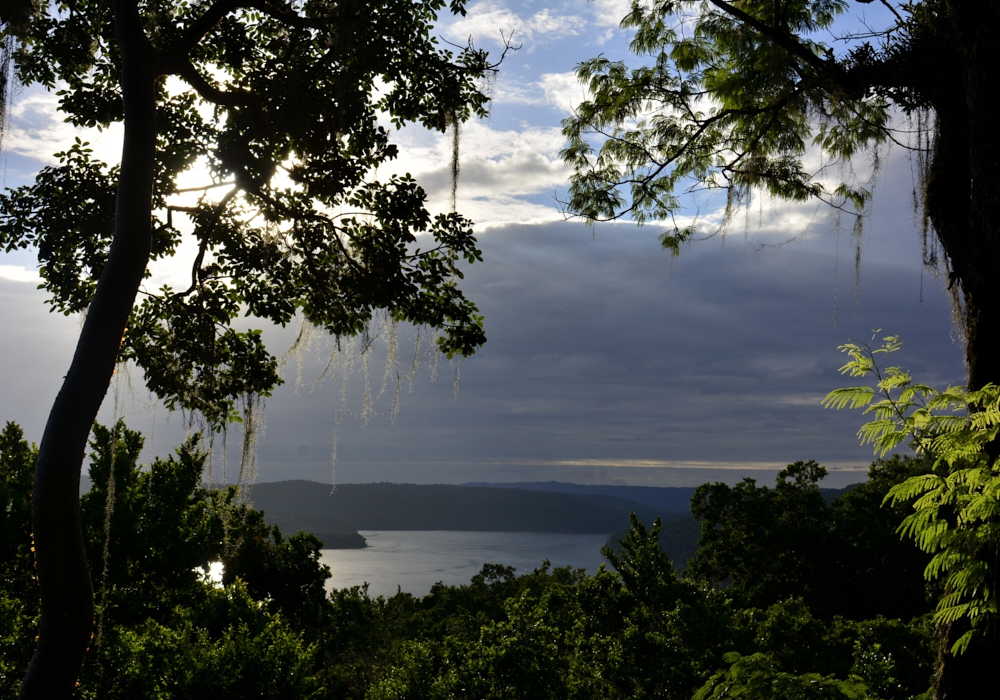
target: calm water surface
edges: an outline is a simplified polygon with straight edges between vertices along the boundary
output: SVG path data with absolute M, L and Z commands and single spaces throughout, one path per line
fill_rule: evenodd
M 528 573 L 549 559 L 554 567 L 570 565 L 594 573 L 605 560 L 599 550 L 607 541 L 609 535 L 582 535 L 547 533 L 515 533 L 428 531 L 361 531 L 369 546 L 364 550 L 321 550 L 321 561 L 330 567 L 333 576 L 327 583 L 327 589 L 350 587 L 368 582 L 370 596 L 390 596 L 396 593 L 398 587 L 417 596 L 426 596 L 433 584 L 439 581 L 449 585 L 465 584 L 480 571 L 484 563 L 502 564 L 515 567 L 518 574 Z

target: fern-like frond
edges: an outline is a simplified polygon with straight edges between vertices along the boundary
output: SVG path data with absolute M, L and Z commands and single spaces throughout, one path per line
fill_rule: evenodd
M 932 400 L 938 396 L 938 392 L 932 388 L 921 384 L 908 384 L 900 394 L 899 402 L 910 405 L 917 401 L 923 404 L 928 401 Z
M 822 404 L 825 408 L 831 408 L 838 410 L 845 408 L 857 409 L 867 406 L 871 403 L 875 396 L 875 391 L 870 387 L 865 386 L 861 387 L 857 387 L 838 389 L 831 392 L 823 399 Z
M 901 502 L 909 502 L 928 491 L 941 488 L 946 486 L 945 478 L 933 473 L 913 477 L 890 488 L 883 502 L 894 505 Z
M 974 637 L 975 628 L 963 634 L 952 646 L 951 651 L 952 655 L 957 656 L 965 653 L 967 650 Z
M 876 384 L 881 391 L 890 391 L 897 388 L 903 387 L 907 387 L 911 384 L 912 380 L 909 374 L 897 368 L 887 368 L 884 378 Z
M 901 345 L 898 336 L 887 336 L 880 347 L 855 343 L 840 347 L 852 357 L 840 370 L 855 377 L 872 376 L 874 387 L 856 387 L 832 391 L 823 402 L 825 407 L 861 409 L 864 416 L 874 416 L 857 431 L 861 444 L 872 444 L 876 453 L 883 456 L 908 439 L 915 450 L 933 460 L 934 473 L 913 477 L 891 488 L 882 504 L 908 504 L 913 509 L 897 529 L 901 537 L 912 540 L 919 549 L 932 555 L 923 575 L 928 581 L 943 580 L 946 593 L 939 601 L 934 618 L 939 625 L 965 619 L 972 628 L 953 645 L 952 653 L 963 653 L 984 624 L 995 624 L 1000 616 L 1000 599 L 993 583 L 998 579 L 996 552 L 1000 547 L 1000 460 L 991 465 L 983 448 L 1000 436 L 1000 387 L 990 384 L 975 392 L 956 385 L 939 392 L 932 387 L 915 382 L 900 366 L 882 367 L 880 356 L 895 352 Z

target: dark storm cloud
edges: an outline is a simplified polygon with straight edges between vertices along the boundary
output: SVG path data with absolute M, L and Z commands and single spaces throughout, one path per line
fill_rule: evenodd
M 759 252 L 738 235 L 685 248 L 672 267 L 653 230 L 610 225 L 590 231 L 575 223 L 495 228 L 480 236 L 485 262 L 467 268 L 463 287 L 485 315 L 489 342 L 480 354 L 462 361 L 459 394 L 453 399 L 453 369 L 444 362 L 435 383 L 421 370 L 394 420 L 347 415 L 339 424 L 337 479 L 342 482 L 389 481 L 430 482 L 541 480 L 676 485 L 754 475 L 770 478 L 776 468 L 795 460 L 815 458 L 839 470 L 862 469 L 871 459 L 870 448 L 858 447 L 855 434 L 863 418 L 857 413 L 824 411 L 818 402 L 830 390 L 853 382 L 836 372 L 844 360 L 835 347 L 849 339 L 868 340 L 874 327 L 902 335 L 906 345 L 896 361 L 933 386 L 963 382 L 960 346 L 953 341 L 947 301 L 937 282 L 919 270 L 919 249 L 909 226 L 893 230 L 884 221 L 864 243 L 860 292 L 856 304 L 853 249 L 844 235 L 838 255 L 835 235 Z M 35 441 L 68 363 L 79 327 L 78 320 L 48 315 L 33 285 L 0 280 L 0 313 L 4 323 L 3 418 L 20 420 Z M 260 479 L 331 478 L 330 461 L 339 388 L 334 381 L 296 391 L 293 364 L 285 367 L 289 380 L 268 403 L 265 435 L 260 447 Z M 186 427 L 180 416 L 140 409 L 149 401 L 135 372 L 132 388 L 118 380 L 100 418 L 113 419 L 115 398 L 130 424 L 146 433 L 151 451 L 161 454 L 180 441 Z M 267 331 L 272 348 L 279 353 L 290 344 L 296 330 Z M 361 378 L 357 371 L 349 380 L 348 409 L 359 413 Z M 403 373 L 413 348 L 408 329 L 400 329 Z M 304 379 L 318 376 L 324 363 L 322 353 L 304 366 Z M 839 471 L 829 481 L 834 486 L 859 480 L 859 471 Z M 381 358 L 371 362 L 376 389 L 381 379 Z M 375 410 L 386 412 L 391 402 L 383 396 Z
M 733 239 L 723 248 L 713 242 L 686 249 L 670 270 L 669 255 L 658 248 L 654 231 L 608 226 L 592 233 L 574 224 L 493 229 L 481 238 L 486 262 L 470 267 L 463 286 L 486 314 L 489 343 L 481 353 L 462 362 L 459 397 L 453 401 L 448 371 L 434 383 L 419 379 L 393 422 L 373 418 L 366 427 L 348 417 L 340 426 L 338 478 L 343 481 L 395 480 L 436 481 L 545 479 L 614 481 L 623 478 L 675 483 L 685 471 L 615 467 L 635 460 L 753 466 L 816 458 L 840 467 L 863 467 L 871 458 L 870 448 L 859 448 L 854 435 L 862 419 L 858 414 L 824 411 L 818 401 L 830 390 L 852 382 L 836 373 L 844 359 L 835 348 L 849 339 L 868 340 L 874 327 L 904 336 L 905 345 L 897 360 L 927 382 L 942 385 L 962 382 L 961 349 L 951 338 L 948 304 L 938 285 L 915 268 L 882 261 L 876 248 L 865 263 L 857 307 L 853 269 L 841 259 L 840 289 L 835 300 L 837 258 L 830 243 L 821 242 L 756 253 Z M 333 390 L 293 397 L 285 389 L 270 406 L 261 475 L 265 480 L 310 474 L 328 479 Z M 281 436 L 299 434 L 299 442 Z

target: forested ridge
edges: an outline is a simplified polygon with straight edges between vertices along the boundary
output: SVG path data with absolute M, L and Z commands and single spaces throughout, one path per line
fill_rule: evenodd
M 263 511 L 268 522 L 295 531 L 302 529 L 312 532 L 348 532 L 360 530 L 445 530 L 511 532 L 518 531 L 607 534 L 628 527 L 629 512 L 635 512 L 648 522 L 657 516 L 669 520 L 686 517 L 688 510 L 670 510 L 620 497 L 439 484 L 425 485 L 388 483 L 332 485 L 300 480 L 254 484 L 250 494 L 254 506 Z
M 907 508 L 880 506 L 890 487 L 929 468 L 924 461 L 899 457 L 873 462 L 868 481 L 830 502 L 818 489 L 826 470 L 814 462 L 796 462 L 780 473 L 774 486 L 706 484 L 695 491 L 690 510 L 702 527 L 700 548 L 681 575 L 658 542 L 660 522 L 644 524 L 635 516 L 617 551 L 604 550 L 611 565 L 593 575 L 541 562 L 534 572 L 517 572 L 500 562 L 488 564 L 465 586 L 436 585 L 423 599 L 405 593 L 372 599 L 362 587 L 324 592 L 329 570 L 319 562 L 320 540 L 306 532 L 287 536 L 240 500 L 235 487 L 212 491 L 199 486 L 205 458 L 192 439 L 169 458 L 138 466 L 143 437 L 121 424 L 94 429 L 89 470 L 94 485 L 81 502 L 88 559 L 95 573 L 98 623 L 77 692 L 80 698 L 338 698 L 351 699 L 580 698 L 856 698 L 893 700 L 926 696 L 932 683 L 932 594 L 921 573 L 929 557 L 895 534 Z M 39 603 L 31 565 L 29 516 L 32 466 L 37 452 L 10 423 L 0 436 L 0 694 L 15 695 L 34 642 Z M 214 582 L 205 573 L 215 560 L 224 563 L 222 581 Z
M 471 482 L 462 485 L 469 487 L 487 487 L 574 494 L 597 499 L 604 496 L 624 499 L 655 507 L 664 512 L 688 512 L 691 498 L 695 492 L 695 487 L 666 487 L 581 484 L 551 481 L 541 482 Z
M 335 486 L 307 480 L 256 483 L 249 492 L 253 506 L 262 511 L 267 522 L 290 532 L 302 530 L 316 534 L 354 533 L 360 530 L 450 530 L 500 532 L 622 533 L 628 528 L 630 512 L 648 523 L 658 516 L 665 522 L 687 519 L 696 489 L 688 487 L 644 487 L 596 486 L 550 482 L 524 482 L 509 484 L 422 485 L 401 483 L 341 484 Z M 825 499 L 831 500 L 848 489 L 819 489 Z

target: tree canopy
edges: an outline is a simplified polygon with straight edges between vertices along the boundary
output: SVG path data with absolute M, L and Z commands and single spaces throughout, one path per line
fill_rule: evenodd
M 142 436 L 120 423 L 94 430 L 89 468 L 94 487 L 81 501 L 88 553 L 98 575 L 99 631 L 81 674 L 78 697 L 147 699 L 260 697 L 287 700 L 464 700 L 471 697 L 570 700 L 687 700 L 698 698 L 856 698 L 894 700 L 925 698 L 932 672 L 931 629 L 920 610 L 903 610 L 889 594 L 865 596 L 858 586 L 836 611 L 815 591 L 813 574 L 805 567 L 789 567 L 778 598 L 748 600 L 746 579 L 772 580 L 789 554 L 774 533 L 800 519 L 823 522 L 831 507 L 814 495 L 821 468 L 809 462 L 792 465 L 773 490 L 763 489 L 711 522 L 706 518 L 702 549 L 706 559 L 735 561 L 733 586 L 689 569 L 681 576 L 657 541 L 660 521 L 647 528 L 634 516 L 617 552 L 604 550 L 610 565 L 593 572 L 541 565 L 530 573 L 491 563 L 464 585 L 435 584 L 423 598 L 401 591 L 388 598 L 370 598 L 364 586 L 324 592 L 330 571 L 322 565 L 318 539 L 305 533 L 288 536 L 264 523 L 261 512 L 233 504 L 236 489 L 208 490 L 197 485 L 204 456 L 190 440 L 169 457 L 138 465 Z M 0 633 L 0 692 L 11 694 L 19 681 L 33 638 L 39 599 L 24 566 L 30 562 L 28 508 L 34 450 L 13 423 L 0 433 Z M 890 460 L 873 468 L 875 487 L 842 509 L 854 516 L 811 529 L 811 561 L 820 566 L 832 536 L 843 536 L 892 561 L 914 547 L 893 536 L 893 526 L 877 508 L 859 508 L 904 476 L 906 460 Z M 839 576 L 884 586 L 884 580 L 870 577 L 866 558 L 831 558 L 830 565 L 855 570 Z M 222 581 L 209 581 L 202 572 L 214 560 L 226 565 Z M 771 560 L 759 555 L 761 543 L 776 543 Z M 745 486 L 733 488 L 731 504 L 750 493 Z M 722 538 L 706 537 L 717 528 Z
M 449 354 L 471 354 L 485 339 L 475 308 L 452 281 L 459 275 L 454 261 L 479 259 L 470 223 L 457 214 L 429 215 L 421 187 L 407 174 L 375 180 L 372 173 L 398 154 L 382 121 L 417 122 L 435 130 L 485 112 L 486 99 L 474 82 L 487 68 L 485 53 L 467 47 L 457 54 L 438 48 L 429 27 L 442 2 L 367 4 L 331 3 L 167 3 L 135 4 L 145 30 L 143 68 L 151 73 L 156 131 L 149 261 L 175 255 L 183 235 L 199 242 L 187 289 L 145 289 L 129 320 L 120 360 L 135 360 L 150 387 L 169 406 L 200 412 L 213 424 L 228 419 L 238 396 L 266 394 L 280 381 L 275 357 L 264 346 L 258 332 L 237 331 L 233 321 L 243 315 L 284 325 L 297 315 L 337 337 L 360 334 L 380 308 L 392 319 L 440 327 L 439 349 Z M 35 248 L 52 309 L 69 315 L 89 309 L 114 236 L 119 170 L 93 159 L 91 150 L 79 142 L 57 155 L 60 164 L 42 169 L 34 183 L 0 196 L 0 242 L 7 248 Z M 61 110 L 75 126 L 105 128 L 126 118 L 121 77 L 124 64 L 111 7 L 106 3 L 74 2 L 56 6 L 16 28 L 15 68 L 19 81 L 59 89 Z M 194 171 L 202 183 L 180 188 L 178 180 Z M 417 234 L 430 236 L 416 248 Z
M 240 328 L 239 315 L 284 325 L 297 315 L 338 338 L 364 333 L 374 318 L 428 325 L 440 331 L 436 348 L 450 356 L 472 354 L 485 340 L 481 316 L 457 286 L 458 262 L 480 260 L 470 222 L 455 212 L 431 216 L 424 192 L 411 176 L 384 172 L 397 153 L 388 129 L 413 122 L 439 131 L 486 112 L 487 98 L 476 82 L 492 69 L 485 53 L 470 46 L 454 50 L 439 46 L 431 31 L 444 0 L 366 2 L 317 0 L 101 1 L 75 0 L 36 4 L 13 0 L 0 6 L 4 44 L 18 81 L 57 91 L 60 111 L 73 126 L 102 128 L 124 122 L 122 161 L 113 167 L 97 161 L 84 143 L 73 144 L 31 184 L 0 196 L 0 246 L 36 249 L 53 311 L 86 313 L 79 342 L 39 446 L 33 491 L 33 534 L 42 604 L 38 647 L 22 692 L 24 697 L 69 697 L 91 636 L 93 599 L 79 514 L 79 476 L 86 443 L 117 362 L 132 360 L 142 369 L 147 386 L 169 406 L 199 413 L 214 427 L 251 415 L 256 397 L 265 396 L 280 382 L 275 356 L 263 345 L 260 331 Z M 182 289 L 145 289 L 149 262 L 177 255 L 183 235 L 195 238 L 189 285 Z M 465 13 L 463 0 L 453 0 L 449 11 Z M 201 179 L 181 186 L 184 174 Z
M 818 616 L 869 619 L 878 615 L 905 620 L 925 614 L 932 607 L 922 572 L 931 558 L 906 542 L 900 543 L 897 531 L 911 510 L 906 501 L 893 508 L 880 507 L 892 487 L 910 477 L 923 475 L 932 468 L 929 460 L 894 457 L 872 463 L 867 479 L 829 503 L 817 487 L 827 470 L 814 461 L 796 462 L 779 472 L 774 488 L 759 486 L 750 478 L 731 486 L 719 482 L 699 487 L 692 499 L 692 514 L 701 524 L 701 538 L 696 556 L 689 562 L 687 575 L 722 586 L 739 606 L 765 608 L 797 595 Z
M 566 209 L 592 222 L 626 217 L 639 222 L 669 222 L 660 241 L 675 254 L 698 233 L 713 233 L 704 221 L 691 223 L 690 194 L 725 193 L 724 220 L 754 196 L 794 201 L 821 200 L 861 222 L 872 196 L 872 181 L 856 174 L 860 158 L 866 158 L 865 169 L 877 173 L 889 145 L 911 150 L 915 164 L 914 200 L 923 222 L 925 262 L 943 272 L 959 306 L 972 388 L 1000 380 L 1000 367 L 994 350 L 1000 337 L 1000 300 L 990 282 L 1000 263 L 998 200 L 1000 184 L 993 165 L 1000 150 L 997 123 L 995 37 L 1000 28 L 1000 10 L 992 2 L 982 7 L 947 0 L 883 1 L 882 24 L 861 20 L 852 34 L 838 29 L 836 22 L 852 11 L 863 12 L 872 0 L 747 0 L 653 0 L 633 3 L 620 25 L 633 33 L 630 46 L 638 61 L 614 61 L 602 55 L 578 65 L 577 73 L 590 95 L 564 123 L 566 162 L 574 168 Z
M 653 59 L 653 64 L 634 68 L 601 56 L 579 65 L 576 74 L 589 88 L 590 96 L 564 124 L 570 142 L 563 156 L 575 168 L 568 205 L 572 211 L 594 221 L 628 216 L 640 222 L 672 219 L 684 205 L 681 195 L 701 190 L 725 190 L 730 208 L 747 203 L 754 192 L 799 202 L 816 196 L 839 208 L 849 204 L 860 213 L 869 201 L 870 191 L 858 183 L 837 180 L 837 166 L 891 138 L 890 99 L 862 81 L 856 65 L 875 56 L 868 42 L 838 56 L 819 38 L 849 6 L 846 0 L 801 0 L 741 3 L 665 1 L 633 4 L 620 26 L 635 31 L 629 49 L 640 57 Z M 677 226 L 661 240 L 674 251 L 697 231 L 695 225 Z M 808 149 L 817 148 L 823 159 L 819 168 L 805 163 Z M 899 26 L 887 30 L 887 37 L 906 29 Z

